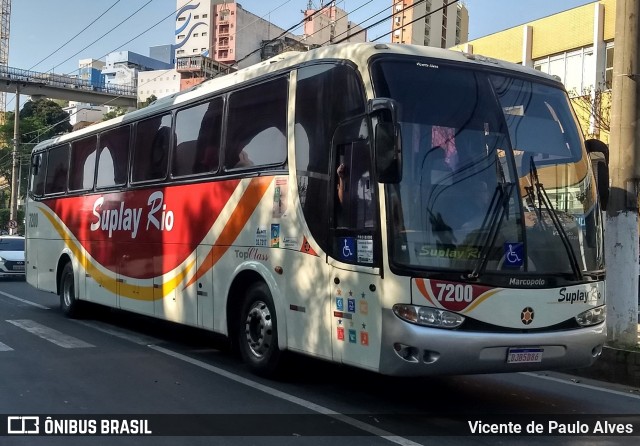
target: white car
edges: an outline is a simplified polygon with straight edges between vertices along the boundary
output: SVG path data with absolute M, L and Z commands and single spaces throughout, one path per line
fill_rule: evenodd
M 20 236 L 0 236 L 0 277 L 16 277 L 25 278 L 25 252 L 24 254 L 25 242 L 24 237 Z

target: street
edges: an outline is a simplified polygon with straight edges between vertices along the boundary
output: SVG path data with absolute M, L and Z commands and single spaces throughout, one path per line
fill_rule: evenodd
M 390 378 L 293 355 L 286 374 L 281 380 L 268 380 L 251 375 L 237 357 L 227 349 L 223 337 L 118 311 L 94 306 L 82 320 L 67 319 L 58 311 L 59 297 L 33 289 L 23 281 L 1 281 L 0 287 L 0 412 L 6 416 L 72 414 L 76 416 L 139 415 L 140 419 L 156 414 L 163 416 L 150 425 L 158 432 L 177 432 L 178 427 L 170 424 L 190 422 L 179 442 L 176 437 L 109 436 L 83 437 L 57 436 L 53 438 L 20 436 L 0 437 L 0 444 L 196 444 L 334 444 L 337 440 L 355 445 L 428 444 L 565 444 L 568 437 L 518 434 L 496 437 L 472 433 L 472 425 L 486 433 L 498 432 L 488 427 L 483 431 L 480 423 L 519 423 L 523 426 L 530 421 L 568 423 L 634 423 L 633 436 L 571 436 L 571 444 L 635 444 L 640 430 L 640 394 L 639 390 L 550 372 L 409 379 Z M 216 430 L 225 434 L 211 441 Z M 552 433 L 563 433 L 560 427 Z

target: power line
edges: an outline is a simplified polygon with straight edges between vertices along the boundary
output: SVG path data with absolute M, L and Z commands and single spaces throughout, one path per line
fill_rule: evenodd
M 63 48 L 81 34 L 100 19 L 122 0 L 118 0 L 95 19 L 86 26 L 83 29 L 68 40 L 43 59 L 38 62 L 27 70 L 31 70 L 52 56 Z
M 107 35 L 111 33 L 130 19 L 144 8 L 150 4 L 153 0 L 149 0 L 134 12 L 113 28 L 83 48 L 55 66 L 49 71 L 52 71 L 59 66 L 73 58 L 86 49 L 90 47 L 103 38 Z

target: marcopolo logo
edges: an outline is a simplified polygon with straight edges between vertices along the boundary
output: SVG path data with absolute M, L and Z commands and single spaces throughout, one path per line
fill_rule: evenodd
M 567 288 L 560 288 L 558 302 L 563 303 L 568 303 L 572 304 L 577 303 L 585 303 L 594 304 L 601 300 L 601 294 L 596 287 L 592 287 L 592 288 L 588 290 L 580 289 L 568 291 Z
M 514 286 L 546 286 L 546 280 L 542 278 L 530 279 L 525 279 L 514 277 L 509 278 L 509 285 Z

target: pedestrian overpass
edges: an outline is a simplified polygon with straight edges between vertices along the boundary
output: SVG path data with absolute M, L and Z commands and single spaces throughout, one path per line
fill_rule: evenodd
M 136 107 L 137 103 L 136 88 L 109 84 L 98 86 L 91 85 L 88 81 L 75 77 L 50 73 L 45 73 L 0 66 L 0 91 L 39 97 L 43 97 L 104 105 L 126 107 Z

